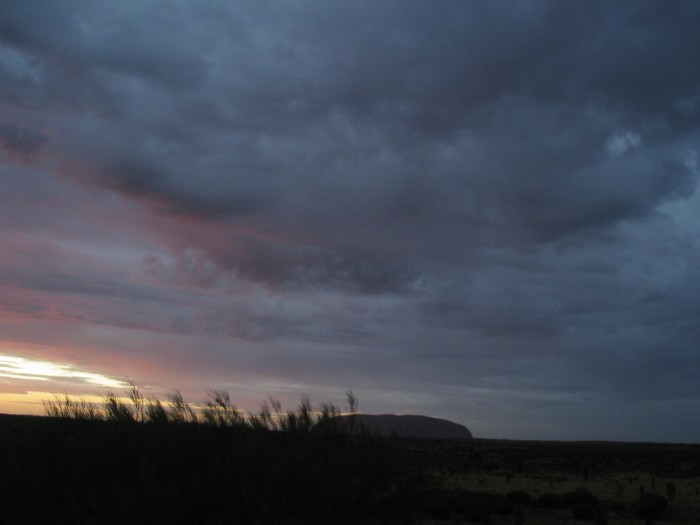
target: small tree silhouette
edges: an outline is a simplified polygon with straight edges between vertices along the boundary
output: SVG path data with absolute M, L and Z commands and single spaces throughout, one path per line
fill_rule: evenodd
M 53 394 L 53 400 L 43 400 L 44 411 L 47 416 L 61 418 L 87 420 L 95 420 L 102 419 L 102 414 L 95 404 L 87 402 L 83 397 L 76 400 L 70 398 L 65 390 L 63 395 Z
M 122 422 L 135 422 L 136 420 L 131 406 L 126 404 L 113 392 L 108 392 L 103 397 L 103 403 L 105 411 L 105 419 L 109 421 Z
M 196 423 L 198 419 L 196 414 L 190 406 L 184 399 L 180 391 L 176 390 L 168 394 L 168 398 L 170 402 L 170 405 L 167 411 L 168 419 L 171 423 Z
M 235 406 L 231 403 L 229 393 L 224 390 L 213 390 L 208 392 L 209 399 L 205 403 L 202 413 L 202 418 L 204 423 L 220 427 L 231 426 L 242 427 L 247 425 L 245 419 Z
M 150 423 L 156 423 L 160 424 L 169 422 L 168 415 L 161 401 L 157 399 L 150 399 L 146 407 L 146 420 Z
M 676 487 L 674 482 L 673 481 L 669 481 L 666 486 L 667 497 L 669 501 L 671 501 L 675 499 L 676 493 Z
M 349 413 L 348 424 L 347 424 L 349 433 L 351 434 L 355 433 L 356 429 L 356 417 L 359 403 L 357 398 L 351 390 L 347 390 L 346 395 L 347 409 Z
M 127 381 L 130 386 L 129 393 L 129 397 L 132 403 L 132 415 L 135 421 L 140 422 L 145 421 L 146 415 L 146 408 L 145 406 L 146 402 L 143 396 L 133 380 L 127 378 Z

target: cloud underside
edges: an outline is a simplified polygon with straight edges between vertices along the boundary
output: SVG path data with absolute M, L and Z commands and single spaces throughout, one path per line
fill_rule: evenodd
M 4 318 L 204 337 L 211 334 L 232 341 L 311 343 L 313 358 L 329 364 L 342 362 L 332 345 L 369 348 L 400 362 L 405 378 L 429 374 L 428 383 L 461 381 L 452 373 L 474 359 L 486 364 L 468 379 L 484 389 L 512 387 L 518 372 L 513 359 L 562 363 L 566 372 L 546 380 L 552 389 L 602 390 L 623 398 L 640 396 L 655 373 L 653 397 L 686 399 L 698 393 L 686 374 L 700 367 L 687 353 L 700 341 L 694 322 L 700 309 L 698 250 L 700 70 L 695 63 L 700 10 L 693 2 L 647 2 L 636 4 L 534 2 L 440 3 L 304 1 L 282 6 L 239 1 L 236 6 L 181 4 L 164 9 L 159 2 L 58 4 L 27 1 L 0 6 L 0 161 L 2 166 L 0 284 L 5 292 L 0 311 Z M 341 365 L 362 375 L 379 365 L 358 349 L 367 361 Z M 533 364 L 533 380 L 515 390 L 534 389 L 543 368 Z M 215 357 L 229 367 L 235 358 Z

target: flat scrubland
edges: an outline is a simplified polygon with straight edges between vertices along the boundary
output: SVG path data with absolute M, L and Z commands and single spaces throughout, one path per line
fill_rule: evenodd
M 134 524 L 139 523 L 198 524 L 386 524 L 451 525 L 465 523 L 492 524 L 700 524 L 700 445 L 496 441 L 490 440 L 449 441 L 385 438 L 367 435 L 346 435 L 325 427 L 322 432 L 306 426 L 273 430 L 233 424 L 207 424 L 200 422 L 142 422 L 0 415 L 0 523 Z
M 503 524 L 521 523 L 544 524 L 583 524 L 587 523 L 628 524 L 652 523 L 681 524 L 700 524 L 700 445 L 597 442 L 534 442 L 487 440 L 476 439 L 470 442 L 411 442 L 403 451 L 411 457 L 403 461 L 422 465 L 425 478 L 421 504 L 422 524 L 459 523 L 480 523 Z

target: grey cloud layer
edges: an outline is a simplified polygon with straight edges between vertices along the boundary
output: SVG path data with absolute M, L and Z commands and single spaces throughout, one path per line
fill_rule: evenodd
M 397 220 L 391 214 L 426 212 L 452 205 L 451 213 L 434 227 L 457 226 L 461 220 L 481 221 L 495 227 L 515 227 L 548 238 L 647 212 L 665 198 L 689 194 L 694 184 L 674 141 L 691 133 L 700 116 L 697 102 L 700 74 L 689 60 L 696 46 L 687 31 L 700 16 L 692 3 L 646 4 L 624 9 L 599 3 L 574 7 L 545 2 L 491 3 L 487 6 L 447 2 L 438 8 L 424 4 L 339 5 L 309 2 L 284 11 L 242 3 L 229 9 L 183 7 L 165 11 L 156 3 L 143 3 L 136 11 L 77 2 L 72 10 L 58 4 L 23 3 L 3 8 L 2 39 L 37 69 L 39 96 L 27 90 L 22 103 L 63 106 L 103 116 L 75 130 L 61 129 L 69 146 L 86 146 L 92 181 L 161 202 L 163 212 L 237 216 L 281 209 L 292 216 L 308 214 L 302 206 L 332 200 L 330 215 L 345 218 L 355 209 L 369 222 Z M 605 142 L 632 130 L 645 147 L 643 153 L 610 160 Z M 25 141 L 25 154 L 41 145 L 36 133 Z M 27 74 L 18 68 L 7 76 L 26 81 Z
M 632 395 L 657 372 L 659 398 L 699 394 L 683 371 L 700 369 L 688 354 L 700 341 L 694 322 L 699 308 L 700 247 L 689 224 L 698 217 L 689 200 L 698 191 L 700 127 L 700 70 L 696 63 L 700 8 L 695 2 L 583 3 L 536 1 L 457 2 L 332 2 L 319 0 L 286 4 L 253 2 L 164 4 L 160 2 L 17 2 L 0 5 L 0 106 L 10 117 L 0 123 L 0 144 L 7 163 L 47 170 L 80 185 L 104 189 L 145 205 L 165 222 L 151 228 L 187 269 L 192 251 L 206 260 L 206 270 L 192 279 L 213 289 L 228 275 L 302 297 L 328 293 L 347 301 L 366 301 L 368 310 L 388 295 L 403 303 L 385 318 L 394 345 L 410 347 L 417 361 L 483 351 L 497 361 L 518 355 L 519 343 L 533 360 L 557 354 L 568 362 L 566 378 Z M 301 320 L 288 312 L 257 317 L 236 337 L 261 338 L 291 336 Z M 216 330 L 244 311 L 217 316 L 194 307 L 183 331 Z M 323 329 L 351 338 L 358 325 L 334 322 L 328 316 Z M 664 210 L 669 204 L 685 210 L 677 217 Z M 432 381 L 451 374 L 437 366 Z M 313 330 L 304 325 L 301 334 L 313 340 Z M 665 351 L 663 366 L 653 357 Z

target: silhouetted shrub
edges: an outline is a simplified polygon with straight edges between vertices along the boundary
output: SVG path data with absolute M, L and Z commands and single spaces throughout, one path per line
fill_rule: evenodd
M 463 513 L 467 502 L 471 499 L 472 493 L 468 491 L 450 490 L 441 490 L 439 491 L 432 491 L 425 496 L 424 509 L 431 518 L 441 520 L 447 519 L 453 514 L 459 514 Z
M 525 521 L 524 513 L 523 513 L 522 509 L 518 508 L 517 508 L 514 513 L 514 525 L 524 525 Z
M 575 503 L 571 508 L 571 513 L 574 519 L 581 520 L 593 520 L 595 515 L 595 508 L 592 504 L 588 503 Z
M 492 514 L 508 515 L 514 512 L 516 506 L 513 502 L 500 495 L 484 492 L 464 490 L 434 490 L 425 495 L 423 506 L 424 511 L 431 519 L 444 520 L 454 516 L 463 515 L 469 522 L 480 522 Z
M 313 409 L 307 396 L 303 396 L 301 399 L 296 411 L 291 410 L 287 412 L 282 420 L 281 427 L 282 430 L 288 432 L 309 432 L 314 425 Z
M 186 400 L 185 401 L 180 391 L 179 390 L 175 390 L 168 394 L 169 404 L 168 408 L 166 410 L 169 422 L 178 424 L 191 423 L 197 423 L 198 419 L 197 415 Z
M 486 495 L 484 497 L 472 500 L 468 502 L 465 508 L 464 516 L 467 521 L 471 523 L 478 523 L 483 525 L 487 525 L 491 523 L 491 516 L 493 511 L 491 498 Z
M 634 512 L 637 518 L 648 521 L 658 519 L 667 506 L 667 501 L 664 497 L 654 493 L 643 493 L 640 497 L 633 505 Z
M 595 516 L 594 518 L 596 525 L 608 525 L 609 520 L 608 515 L 607 509 L 604 505 L 599 505 L 595 510 Z
M 109 392 L 103 396 L 103 402 L 105 410 L 105 416 L 106 420 L 116 422 L 135 422 L 136 419 L 132 410 L 132 405 L 128 405 L 122 401 L 120 399 L 115 393 Z
M 394 456 L 388 440 L 312 433 L 287 433 L 191 424 L 139 424 L 128 422 L 42 418 L 31 432 L 15 432 L 9 425 L 23 429 L 24 420 L 3 419 L 0 428 L 0 460 L 7 483 L 0 482 L 3 523 L 32 523 L 118 524 L 125 523 L 214 524 L 232 523 L 269 524 L 354 524 L 366 521 L 396 494 Z M 380 523 L 393 523 L 389 518 Z
M 90 403 L 82 398 L 73 398 L 66 393 L 62 395 L 54 394 L 53 399 L 43 401 L 46 416 L 68 419 L 91 420 L 102 420 L 125 423 L 174 423 L 183 424 L 202 423 L 209 426 L 262 430 L 280 430 L 288 432 L 309 432 L 313 429 L 321 433 L 337 434 L 340 430 L 336 423 L 341 412 L 334 404 L 322 403 L 316 411 L 307 397 L 303 395 L 296 410 L 283 411 L 281 403 L 275 399 L 265 400 L 257 414 L 248 413 L 238 410 L 231 400 L 228 392 L 224 390 L 213 390 L 208 392 L 208 399 L 202 403 L 201 416 L 196 412 L 184 398 L 180 391 L 174 390 L 168 394 L 168 401 L 164 403 L 157 399 L 146 399 L 134 382 L 128 379 L 130 387 L 126 396 L 121 397 L 112 391 L 103 395 L 103 402 L 101 406 Z M 349 389 L 346 393 L 349 414 L 345 419 L 350 430 L 355 430 L 355 417 L 359 401 Z
M 509 492 L 506 496 L 509 500 L 519 505 L 529 505 L 532 501 L 532 496 L 528 492 L 520 490 L 515 490 Z
M 224 390 L 213 390 L 208 392 L 208 398 L 204 403 L 204 407 L 202 410 L 202 421 L 206 424 L 218 427 L 224 427 L 228 426 L 235 427 L 246 426 L 245 418 L 231 402 L 229 393 Z
M 610 508 L 613 512 L 618 513 L 622 513 L 626 511 L 627 510 L 627 506 L 624 502 L 618 501 L 612 501 L 610 504 Z
M 586 504 L 592 507 L 598 506 L 599 500 L 591 492 L 586 489 L 581 488 L 574 491 L 567 492 L 561 495 L 560 499 L 562 506 L 568 507 L 572 507 L 575 505 Z
M 534 503 L 537 507 L 545 509 L 554 509 L 558 508 L 562 506 L 561 499 L 557 494 L 550 493 L 546 493 L 537 497 Z
M 492 507 L 493 513 L 501 515 L 508 515 L 513 513 L 516 508 L 516 504 L 511 500 L 505 497 L 501 496 L 495 496 L 492 503 Z
M 77 523 L 183 523 L 318 524 L 335 523 L 349 525 L 365 521 L 370 516 L 382 516 L 381 523 L 395 523 L 386 506 L 403 499 L 404 481 L 395 477 L 396 463 L 390 440 L 366 436 L 349 436 L 331 432 L 332 424 L 317 432 L 309 432 L 318 421 L 330 420 L 340 411 L 331 404 L 323 404 L 317 412 L 304 396 L 296 410 L 283 412 L 279 401 L 265 402 L 258 415 L 245 414 L 237 410 L 226 391 L 211 391 L 199 416 L 178 391 L 173 391 L 166 402 L 144 398 L 133 383 L 128 397 L 107 393 L 100 407 L 68 396 L 56 396 L 44 404 L 47 415 L 39 432 L 32 433 L 32 440 L 15 439 L 0 446 L 0 464 L 15 488 L 9 490 L 0 482 L 0 497 L 11 502 L 0 514 L 10 522 L 28 524 L 54 522 Z M 351 409 L 356 409 L 357 399 L 348 392 Z M 13 489 L 18 497 L 7 500 Z
M 98 420 L 103 418 L 99 408 L 93 403 L 88 402 L 84 398 L 72 399 L 65 391 L 63 395 L 53 394 L 53 400 L 43 400 L 44 411 L 47 416 L 66 419 L 87 420 Z
M 156 399 L 154 400 L 149 400 L 146 406 L 145 413 L 145 417 L 147 422 L 153 424 L 163 424 L 168 423 L 168 416 L 166 411 L 161 401 Z
M 513 502 L 501 495 L 483 492 L 461 491 L 464 499 L 463 510 L 464 519 L 472 523 L 490 523 L 492 514 L 505 515 L 512 514 L 515 510 L 515 505 Z
M 669 501 L 671 501 L 675 498 L 676 494 L 676 487 L 674 482 L 673 481 L 669 481 L 666 486 L 667 497 Z

